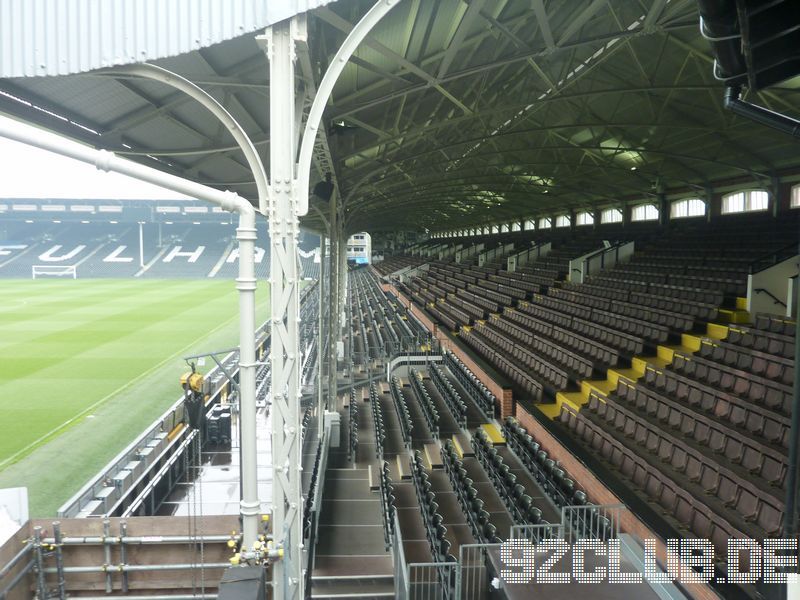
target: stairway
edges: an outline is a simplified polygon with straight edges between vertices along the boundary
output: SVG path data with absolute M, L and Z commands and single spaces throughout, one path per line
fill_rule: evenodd
M 348 441 L 349 411 L 343 407 L 343 399 L 339 398 L 341 421 L 339 447 L 331 447 L 325 477 L 311 586 L 311 599 L 377 598 L 391 598 L 395 596 L 392 556 L 385 546 L 382 514 L 379 492 L 370 490 L 369 465 L 378 463 L 374 457 L 374 433 L 369 403 L 363 402 L 357 392 L 359 407 L 359 451 L 355 465 L 348 460 Z

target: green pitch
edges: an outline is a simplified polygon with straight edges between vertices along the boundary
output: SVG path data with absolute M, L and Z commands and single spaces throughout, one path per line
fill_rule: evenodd
M 32 515 L 49 515 L 64 500 L 136 436 L 181 395 L 177 377 L 187 368 L 180 357 L 238 345 L 238 308 L 235 282 L 228 280 L 108 280 L 97 279 L 41 280 L 1 280 L 0 285 L 0 488 L 24 484 L 30 488 Z M 258 292 L 257 322 L 265 321 L 270 297 L 263 287 Z

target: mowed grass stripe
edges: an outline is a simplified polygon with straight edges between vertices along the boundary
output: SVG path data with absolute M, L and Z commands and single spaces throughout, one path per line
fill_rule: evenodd
M 0 460 L 0 470 L 14 463 L 61 432 L 79 419 L 89 414 L 97 408 L 115 396 L 134 386 L 147 377 L 168 363 L 174 360 L 175 356 L 169 356 L 157 364 L 152 366 L 138 376 L 119 387 L 90 405 L 82 408 L 79 413 L 71 416 L 48 432 L 42 435 L 8 457 Z M 34 409 L 29 411 L 20 419 L 19 424 L 23 426 L 26 424 L 34 430 L 44 417 L 42 409 Z M 237 316 L 235 316 L 222 323 L 215 329 L 203 334 L 183 348 L 179 353 L 184 353 L 193 347 L 196 343 L 228 325 Z M 51 380 L 51 384 L 61 387 L 65 383 L 76 383 L 75 381 Z M 95 377 L 85 381 L 96 381 Z M 0 445 L 0 457 L 2 450 L 2 445 Z M 51 410 L 46 410 L 49 416 Z M 2 432 L 2 425 L 0 425 L 0 432 Z
M 82 306 L 73 281 L 48 282 L 47 294 L 53 302 L 65 308 L 62 312 L 44 311 L 38 320 L 30 318 L 24 323 L 0 322 L 0 339 L 14 340 L 0 347 L 0 408 L 4 417 L 0 420 L 0 466 L 18 459 L 77 418 L 164 363 L 238 316 L 234 282 L 228 280 L 164 281 L 157 282 L 84 280 L 81 286 L 91 300 Z M 4 281 L 3 290 L 8 297 L 8 287 L 19 283 L 25 293 L 33 281 Z
M 57 330 L 39 335 L 27 335 L 25 340 L 0 348 L 0 355 L 6 368 L 0 375 L 0 384 L 7 380 L 32 376 L 43 369 L 55 366 L 93 348 L 99 348 L 110 343 L 121 341 L 127 336 L 141 332 L 143 326 L 148 325 L 156 333 L 165 330 L 158 325 L 175 317 L 177 311 L 189 310 L 198 304 L 213 301 L 215 290 L 187 290 L 182 287 L 176 295 L 169 289 L 163 294 L 145 301 L 145 294 L 105 308 L 96 307 L 92 310 L 84 310 L 77 314 L 73 310 L 67 315 L 63 313 L 44 317 L 42 321 Z M 37 360 L 33 358 L 19 358 L 18 352 L 30 348 L 33 343 L 46 360 Z M 58 356 L 51 353 L 50 344 L 69 345 L 71 350 Z M 14 327 L 9 332 L 14 338 Z
M 43 293 L 29 300 L 30 304 L 6 315 L 0 315 L 0 326 L 8 341 L 0 346 L 17 341 L 21 337 L 27 343 L 35 336 L 49 335 L 96 320 L 99 314 L 114 315 L 152 301 L 158 303 L 168 301 L 171 297 L 184 293 L 185 288 L 170 282 L 158 288 L 132 289 L 130 293 L 125 293 L 127 284 L 119 288 L 109 287 L 94 289 L 82 286 L 83 294 L 70 289 L 63 297 L 59 294 Z M 39 302 L 39 298 L 53 299 Z

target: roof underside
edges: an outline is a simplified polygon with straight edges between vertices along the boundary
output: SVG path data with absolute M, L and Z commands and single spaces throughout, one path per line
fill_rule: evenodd
M 569 209 L 619 203 L 623 199 L 652 198 L 657 192 L 684 189 L 702 195 L 711 181 L 743 177 L 761 185 L 782 168 L 800 165 L 793 139 L 738 117 L 722 109 L 723 86 L 713 78 L 710 51 L 699 34 L 695 0 L 438 0 L 403 0 L 380 24 L 352 58 L 337 85 L 326 114 L 327 142 L 339 189 L 346 202 L 348 230 L 450 229 L 501 222 Z M 254 197 L 252 177 L 232 138 L 197 104 L 166 86 L 122 76 L 92 72 L 57 77 L 0 79 L 0 111 L 198 181 Z M 249 132 L 264 160 L 268 162 L 268 66 L 251 33 L 156 63 L 179 73 L 211 92 Z M 342 0 L 308 13 L 310 68 L 300 89 L 311 89 L 309 78 L 317 80 L 346 34 L 373 3 L 363 0 Z M 798 116 L 796 83 L 791 81 L 747 99 L 787 114 Z M 319 229 L 318 217 L 311 211 L 304 224 Z M 327 167 L 319 160 L 312 181 Z

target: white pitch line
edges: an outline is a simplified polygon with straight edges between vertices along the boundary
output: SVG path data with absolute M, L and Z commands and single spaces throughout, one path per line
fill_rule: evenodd
M 204 338 L 214 333 L 238 317 L 238 314 L 234 316 L 213 329 L 200 336 L 173 355 L 165 359 L 130 381 L 108 394 L 79 413 L 24 447 L 9 457 L 0 462 L 0 471 L 14 462 L 23 455 L 37 446 L 50 437 L 57 433 L 110 399 L 112 397 L 130 387 L 141 379 L 149 375 L 169 362 L 175 359 L 177 355 L 184 353 Z

